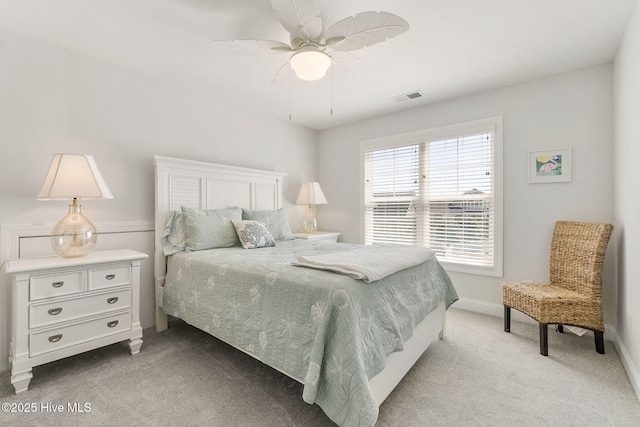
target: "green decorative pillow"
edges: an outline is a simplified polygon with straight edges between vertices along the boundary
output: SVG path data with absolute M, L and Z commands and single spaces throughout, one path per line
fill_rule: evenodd
M 267 229 L 271 233 L 275 240 L 292 240 L 293 236 L 289 226 L 288 219 L 283 209 L 273 210 L 252 210 L 242 209 L 242 220 L 251 220 L 263 223 Z
M 236 246 L 239 242 L 237 234 L 231 220 L 242 220 L 242 211 L 239 207 L 205 210 L 188 208 L 183 206 L 182 211 L 184 216 L 185 230 L 185 247 L 187 251 L 194 251 L 215 248 Z
M 164 255 L 167 256 L 180 252 L 185 251 L 185 230 L 184 215 L 180 212 L 176 211 L 172 211 L 166 224 L 164 233 L 161 239 L 161 244 Z
M 242 245 L 246 249 L 269 247 L 275 246 L 275 241 L 272 235 L 262 223 L 251 220 L 233 220 L 232 223 L 236 231 Z

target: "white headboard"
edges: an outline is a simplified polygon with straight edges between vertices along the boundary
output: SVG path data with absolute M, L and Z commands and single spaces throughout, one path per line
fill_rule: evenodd
M 179 210 L 181 206 L 204 209 L 212 209 L 236 206 L 243 208 L 257 210 L 278 209 L 282 207 L 282 182 L 286 174 L 274 172 L 159 156 L 154 156 L 155 172 L 155 245 L 154 272 L 156 292 L 156 327 L 161 330 L 163 320 L 166 328 L 166 318 L 161 311 L 162 295 L 166 271 L 166 258 L 162 252 L 160 241 L 171 210 Z

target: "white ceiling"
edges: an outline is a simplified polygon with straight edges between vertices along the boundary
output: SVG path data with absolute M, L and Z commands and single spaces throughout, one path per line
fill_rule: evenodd
M 317 82 L 303 82 L 294 77 L 278 88 L 271 85 L 273 77 L 288 58 L 287 54 L 247 56 L 217 51 L 207 43 L 212 39 L 271 39 L 288 42 L 288 35 L 271 10 L 270 0 L 0 0 L 0 26 L 4 28 L 149 75 L 188 79 L 194 83 L 211 86 L 221 98 L 237 101 L 285 119 L 313 129 L 324 129 L 367 118 L 545 76 L 607 62 L 613 59 L 630 15 L 639 0 L 317 0 L 325 25 L 366 10 L 385 11 L 399 15 L 409 22 L 410 30 L 386 42 L 353 52 L 365 65 L 355 77 L 338 72 Z M 399 103 L 393 97 L 418 90 L 424 94 L 423 98 Z

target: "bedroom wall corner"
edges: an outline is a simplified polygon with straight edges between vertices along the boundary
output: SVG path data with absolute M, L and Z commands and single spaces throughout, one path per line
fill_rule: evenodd
M 616 252 L 616 263 L 615 274 L 617 311 L 616 315 L 617 331 L 616 344 L 621 358 L 637 396 L 640 400 L 640 266 L 637 261 L 640 257 L 640 222 L 638 218 L 640 207 L 637 184 L 640 180 L 640 170 L 636 162 L 640 155 L 640 123 L 637 119 L 640 115 L 640 30 L 640 1 L 638 1 L 630 20 L 614 63 L 614 109 L 615 113 L 614 132 L 614 199 L 615 227 L 613 241 Z
M 320 220 L 329 228 L 342 232 L 342 241 L 358 243 L 360 226 L 359 175 L 359 141 L 502 115 L 504 123 L 504 276 L 500 278 L 457 273 L 451 275 L 461 297 L 469 302 L 478 301 L 477 311 L 483 311 L 482 303 L 502 304 L 501 282 L 506 281 L 527 280 L 548 281 L 550 244 L 555 221 L 565 219 L 606 222 L 613 222 L 613 147 L 613 67 L 611 62 L 592 67 L 513 85 L 322 131 L 319 136 L 319 177 L 336 202 L 322 207 Z M 573 178 L 569 183 L 543 184 L 528 184 L 528 151 L 572 146 Z M 613 245 L 609 245 L 605 266 L 604 294 L 605 324 L 614 325 L 615 309 L 613 274 Z

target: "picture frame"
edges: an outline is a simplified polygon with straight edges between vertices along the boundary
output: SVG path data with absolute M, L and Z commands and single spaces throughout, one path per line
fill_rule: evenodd
M 563 147 L 565 148 L 547 149 L 543 150 L 529 151 L 528 183 L 548 183 L 571 182 L 571 147 Z

